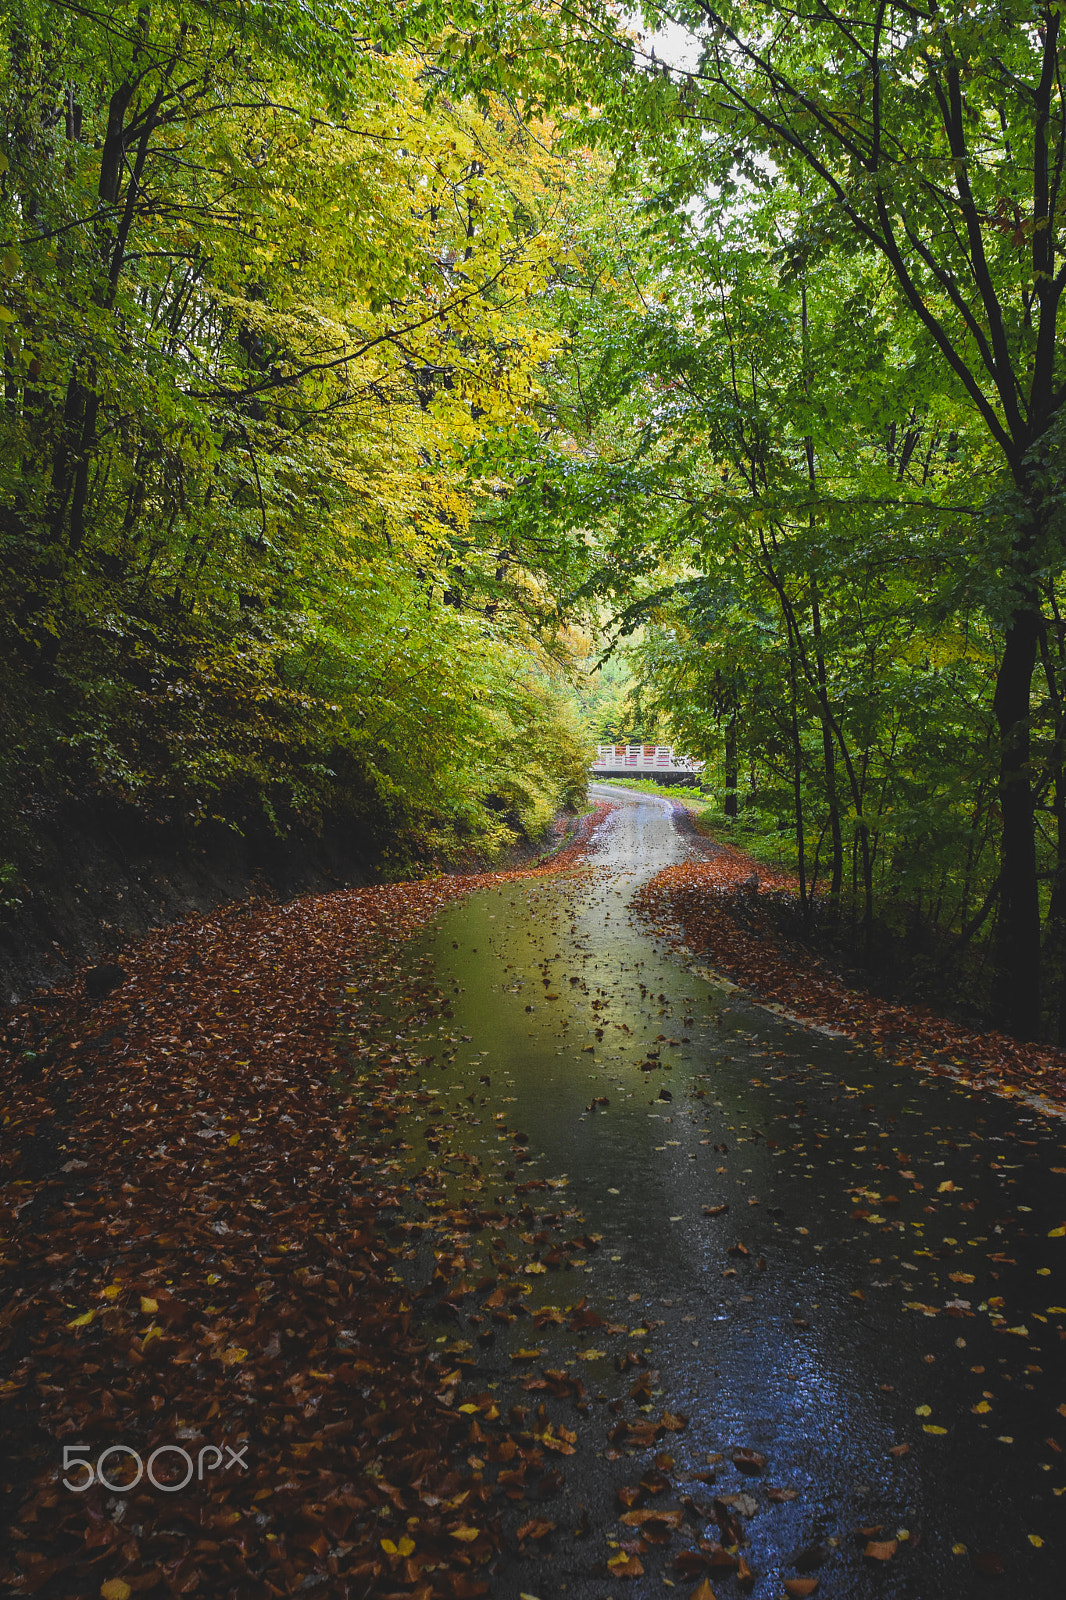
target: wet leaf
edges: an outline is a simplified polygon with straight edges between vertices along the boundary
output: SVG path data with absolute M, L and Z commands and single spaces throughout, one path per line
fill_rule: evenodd
M 520 1543 L 526 1540 L 541 1540 L 555 1530 L 556 1524 L 551 1520 L 533 1518 L 524 1523 L 515 1530 L 515 1537 Z
M 616 1577 L 634 1578 L 644 1575 L 644 1568 L 638 1556 L 621 1551 L 607 1560 L 607 1566 L 611 1574 Z

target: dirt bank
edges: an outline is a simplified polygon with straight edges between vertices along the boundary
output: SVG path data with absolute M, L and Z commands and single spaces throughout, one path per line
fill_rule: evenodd
M 339 826 L 278 837 L 266 832 L 241 835 L 221 825 L 184 832 L 145 821 L 132 812 L 57 809 L 41 812 L 34 829 L 34 858 L 21 880 L 8 886 L 0 910 L 0 1003 L 14 1005 L 35 991 L 62 988 L 83 966 L 113 961 L 151 931 L 251 896 L 283 903 L 299 895 L 369 885 L 394 875 L 386 870 L 379 841 L 370 833 Z M 523 866 L 562 846 L 579 818 L 561 812 L 545 839 L 519 841 L 496 862 L 474 854 L 461 862 L 435 864 L 430 870 L 479 871 Z

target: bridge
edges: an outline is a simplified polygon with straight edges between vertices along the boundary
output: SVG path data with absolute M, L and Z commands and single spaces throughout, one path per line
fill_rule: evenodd
M 697 785 L 705 764 L 677 753 L 670 746 L 639 744 L 627 745 L 601 744 L 596 747 L 596 757 L 589 769 L 592 776 L 602 779 L 629 777 L 657 778 L 665 784 Z

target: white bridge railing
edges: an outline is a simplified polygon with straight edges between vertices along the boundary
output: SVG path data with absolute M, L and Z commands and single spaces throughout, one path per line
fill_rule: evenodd
M 593 773 L 617 773 L 623 771 L 635 774 L 694 773 L 701 771 L 704 763 L 676 753 L 673 747 L 647 744 L 627 745 L 597 745 L 596 757 L 590 769 Z

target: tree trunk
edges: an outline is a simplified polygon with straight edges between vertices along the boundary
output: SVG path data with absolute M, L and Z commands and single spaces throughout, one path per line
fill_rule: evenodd
M 824 770 L 828 805 L 831 842 L 830 915 L 834 921 L 838 916 L 843 879 L 844 857 L 838 792 L 837 787 L 833 731 L 828 714 L 827 674 L 822 639 L 819 589 L 817 580 L 812 574 L 810 588 L 818 704 L 820 709 Z
M 1041 1028 L 1040 923 L 1033 798 L 1031 775 L 1030 693 L 1040 631 L 1040 616 L 1032 606 L 1017 610 L 1008 627 L 996 685 L 993 706 L 1000 737 L 999 790 L 1002 823 L 1001 842 L 1002 889 L 998 933 L 999 1012 L 1004 1028 L 1021 1039 L 1037 1038 Z
M 789 634 L 790 725 L 792 748 L 794 821 L 797 854 L 800 902 L 804 928 L 810 930 L 810 904 L 807 885 L 805 851 L 805 830 L 802 787 L 802 748 L 798 716 L 797 685 L 797 671 L 793 638 Z
M 734 818 L 738 815 L 737 795 L 738 777 L 737 732 L 736 714 L 735 709 L 730 711 L 725 730 L 724 756 L 725 760 L 725 796 L 724 811 L 726 816 Z

